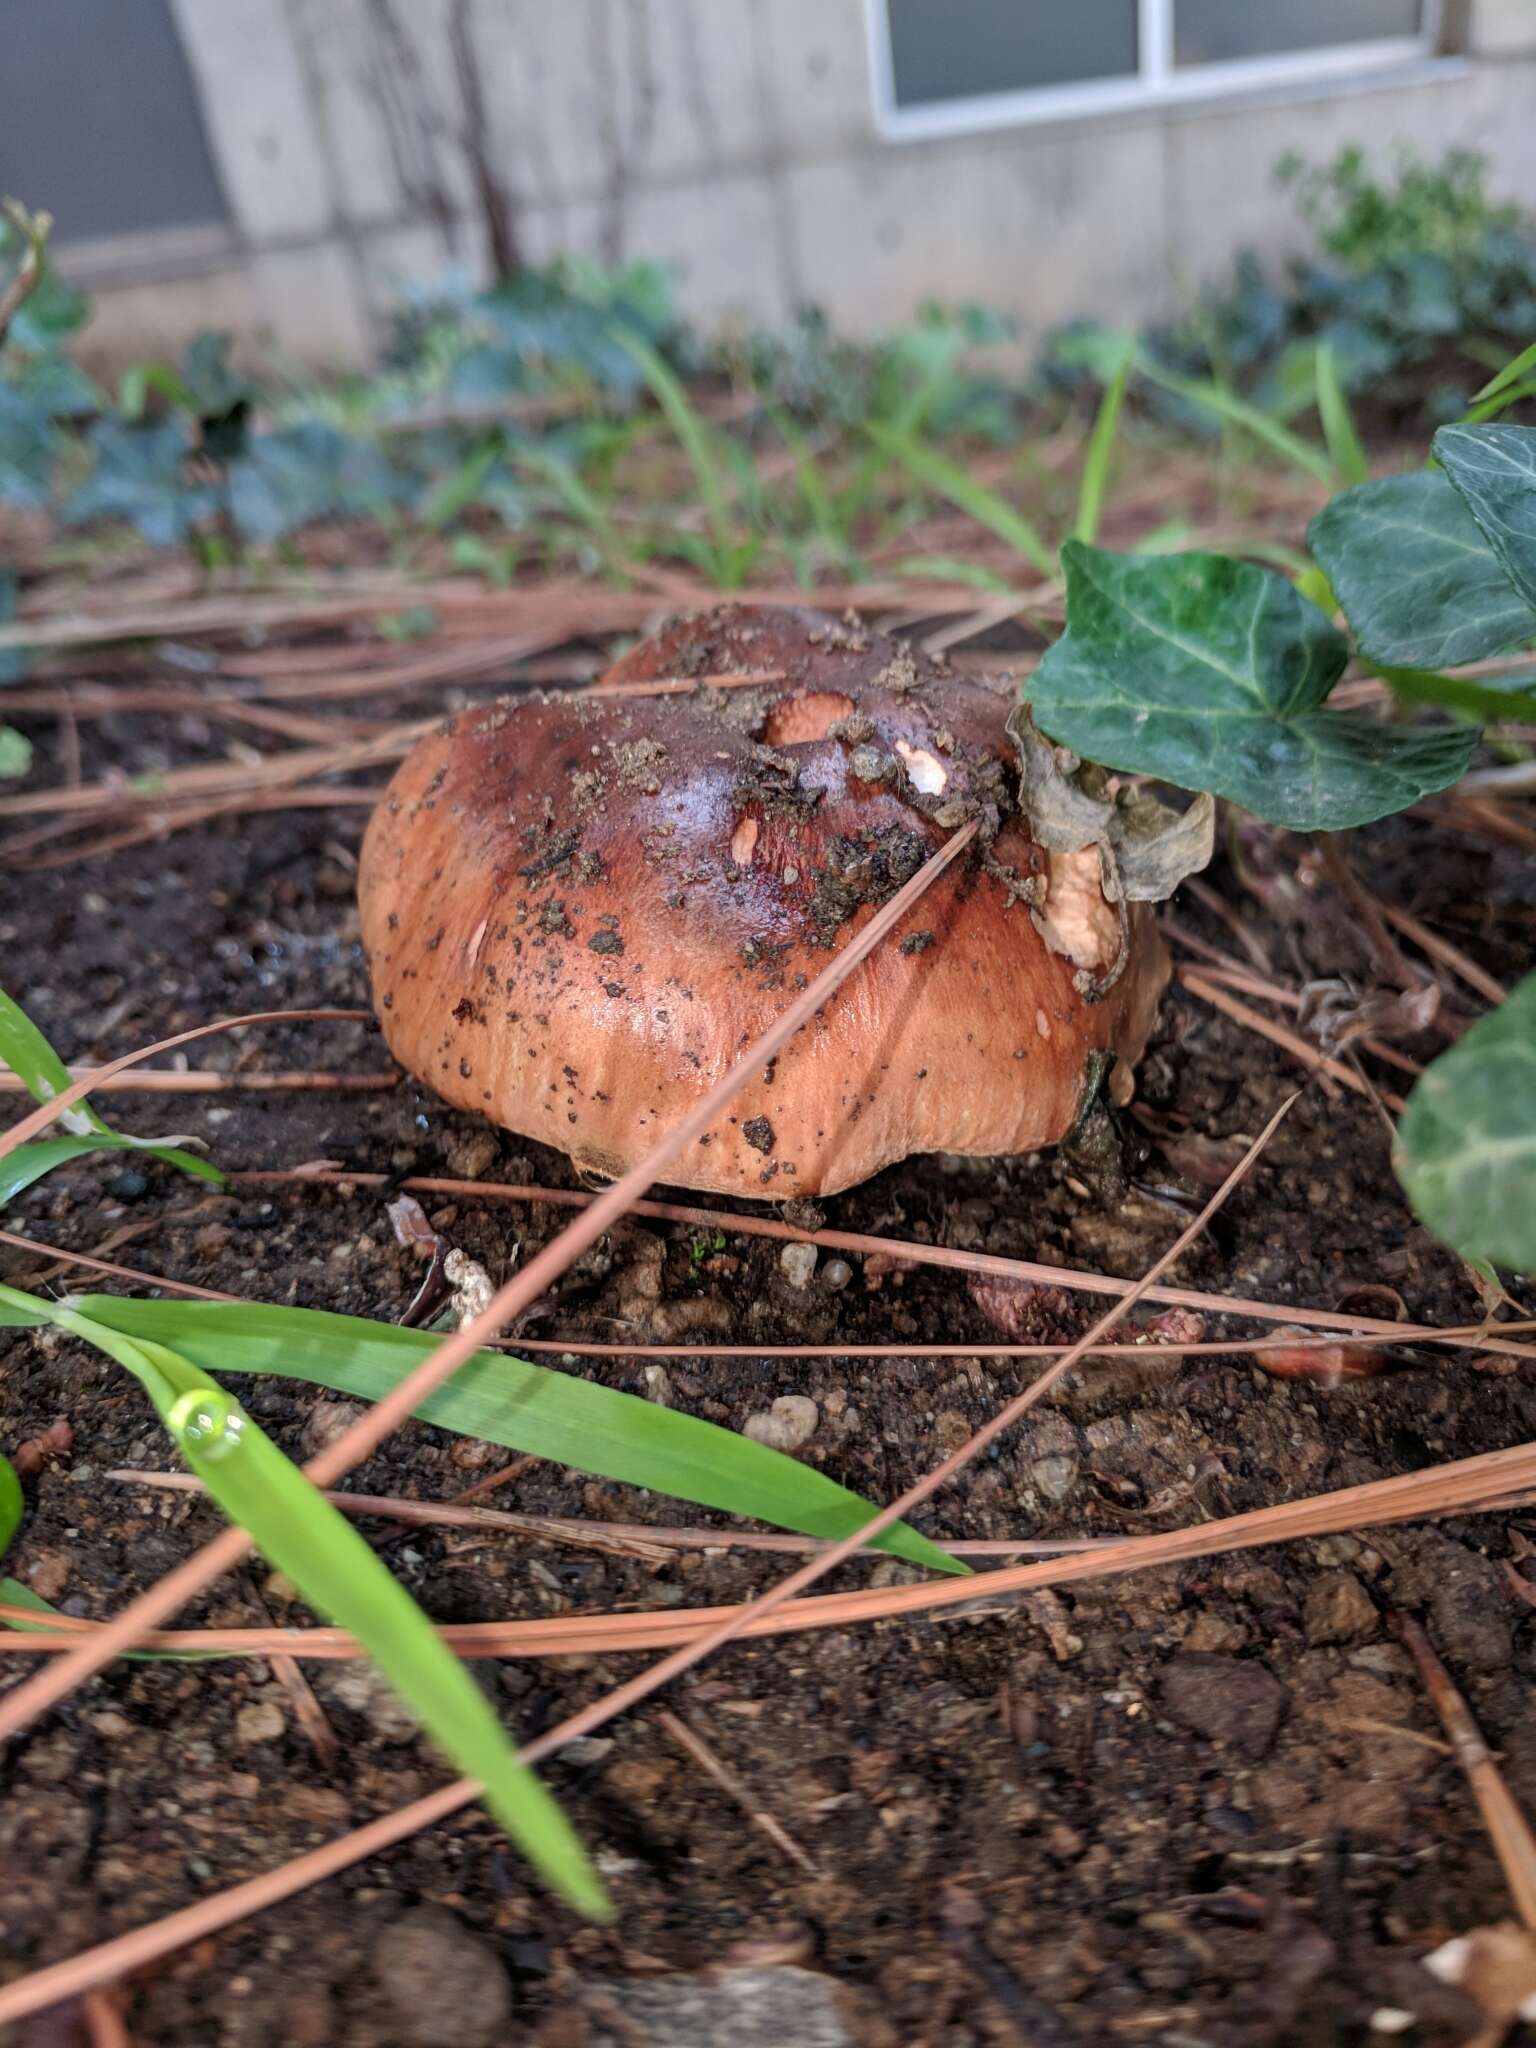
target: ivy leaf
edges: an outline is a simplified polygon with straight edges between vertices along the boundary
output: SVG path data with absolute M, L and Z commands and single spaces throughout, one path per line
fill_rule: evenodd
M 0 647 L 0 685 L 16 682 L 27 673 L 31 653 L 27 648 Z M 19 589 L 18 580 L 13 572 L 0 568 L 0 625 L 8 625 L 16 619 L 18 611 Z M 24 772 L 27 763 L 23 762 L 20 767 L 0 771 L 14 774 Z M 5 497 L 3 482 L 0 480 L 0 501 Z
M 47 503 L 61 444 L 57 427 L 47 408 L 38 404 L 15 383 L 0 379 L 0 503 L 29 508 Z
M 1478 736 L 1468 729 L 1402 730 L 1365 715 L 1322 709 L 1348 658 L 1347 643 L 1319 611 L 1274 572 L 1218 554 L 1120 555 L 1069 541 L 1062 548 L 1069 628 L 1036 668 L 1028 690 L 1036 722 L 1050 738 L 1105 766 L 1228 797 L 1261 817 L 1296 830 L 1341 830 L 1390 814 L 1455 781 L 1469 761 Z
M 1520 982 L 1504 1003 L 1473 1025 L 1451 1049 L 1435 1060 L 1413 1089 L 1400 1123 L 1394 1164 L 1415 1209 L 1430 1230 L 1463 1254 L 1505 1264 L 1521 1271 L 1536 1271 L 1536 973 Z
M 173 421 L 147 427 L 125 426 L 109 418 L 98 423 L 87 438 L 94 461 L 93 474 L 68 497 L 62 515 L 70 524 L 111 518 L 131 522 L 150 545 L 173 546 L 215 508 L 216 497 L 211 487 L 187 485 L 182 470 L 189 449 L 183 429 Z
M 230 466 L 229 503 L 237 527 L 247 538 L 272 541 L 315 521 L 330 517 L 377 516 L 381 507 L 400 499 L 407 487 L 382 454 L 369 443 L 344 434 L 324 421 L 308 420 L 251 441 L 248 452 Z
M 1536 635 L 1536 612 L 1511 582 L 1506 570 L 1446 475 L 1428 470 L 1361 485 L 1338 495 L 1311 521 L 1307 538 L 1313 554 L 1326 573 L 1363 651 L 1371 660 L 1392 667 L 1431 670 L 1478 660 Z
M 1536 429 L 1500 423 L 1440 428 L 1432 442 L 1432 449 L 1521 596 L 1536 606 Z

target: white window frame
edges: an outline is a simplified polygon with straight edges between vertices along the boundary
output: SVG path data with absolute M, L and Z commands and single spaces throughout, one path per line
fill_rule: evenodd
M 1140 68 L 1136 74 L 1044 88 L 1017 90 L 903 107 L 896 102 L 893 52 L 887 0 L 865 0 L 865 16 L 877 132 L 886 140 L 921 140 L 1107 113 L 1186 105 L 1248 91 L 1353 81 L 1386 69 L 1421 63 L 1437 53 L 1441 0 L 1423 0 L 1423 26 L 1418 36 L 1387 38 L 1230 62 L 1175 68 L 1173 61 L 1173 0 L 1138 0 Z M 1018 4 L 1041 4 L 1041 0 L 1018 0 Z

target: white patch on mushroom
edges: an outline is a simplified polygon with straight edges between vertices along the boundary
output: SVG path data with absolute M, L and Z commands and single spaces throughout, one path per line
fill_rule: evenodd
M 825 738 L 830 728 L 855 710 L 852 699 L 840 693 L 810 691 L 784 700 L 774 705 L 768 714 L 762 729 L 762 738 L 773 747 L 814 742 Z
M 1082 967 L 1101 969 L 1113 962 L 1120 948 L 1121 938 L 1118 915 L 1103 893 L 1098 845 L 1089 845 L 1071 853 L 1050 852 L 1046 901 L 1035 913 L 1035 923 L 1051 948 Z
M 1035 1021 L 1038 1034 L 1044 1040 L 1048 1040 L 1051 1036 L 1051 1027 L 1050 1022 L 1043 1008 L 1037 1008 Z
M 479 955 L 488 927 L 488 917 L 483 917 L 473 933 L 470 943 L 469 952 L 472 963 L 478 963 Z
M 731 858 L 737 866 L 744 867 L 751 864 L 760 829 L 758 821 L 751 817 L 743 817 L 736 825 L 730 843 Z
M 949 778 L 947 770 L 934 754 L 899 739 L 895 743 L 895 751 L 906 765 L 909 777 L 914 787 L 920 794 L 935 795 L 942 793 Z

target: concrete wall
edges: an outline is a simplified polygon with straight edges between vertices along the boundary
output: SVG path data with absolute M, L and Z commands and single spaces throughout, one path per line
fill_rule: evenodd
M 106 353 L 169 346 L 197 325 L 230 324 L 314 360 L 364 355 L 403 281 L 428 279 L 455 262 L 483 274 L 486 259 L 464 138 L 476 125 L 527 255 L 647 256 L 674 265 L 683 306 L 702 322 L 783 322 L 798 303 L 818 302 L 843 329 L 866 333 L 906 319 L 923 296 L 979 301 L 1014 312 L 1028 338 L 1073 315 L 1135 321 L 1167 310 L 1197 283 L 1223 275 L 1243 244 L 1277 253 L 1300 239 L 1292 207 L 1271 176 L 1284 149 L 1322 157 L 1342 143 L 1476 146 L 1491 156 L 1497 192 L 1536 197 L 1536 0 L 1472 0 L 1466 57 L 1343 88 L 1298 88 L 1193 108 L 1120 114 L 920 143 L 885 143 L 875 133 L 861 0 L 410 0 L 174 0 L 234 228 L 228 249 L 157 278 L 153 254 L 130 252 L 100 299 L 94 346 Z

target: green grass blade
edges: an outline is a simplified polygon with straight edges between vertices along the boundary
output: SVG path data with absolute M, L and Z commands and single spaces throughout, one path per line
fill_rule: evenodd
M 1129 340 L 1121 350 L 1119 362 L 1101 400 L 1088 443 L 1080 485 L 1077 514 L 1073 530 L 1076 538 L 1091 544 L 1096 539 L 1107 491 L 1120 415 L 1135 359 L 1135 347 Z
M 1434 705 L 1456 712 L 1478 724 L 1536 719 L 1536 695 L 1517 686 L 1536 682 L 1536 675 L 1528 674 L 1511 677 L 1507 688 L 1501 679 L 1464 677 L 1440 672 L 1367 664 L 1371 671 L 1387 681 L 1396 695 L 1410 702 Z
M 189 1152 L 154 1142 L 129 1138 L 123 1134 L 108 1131 L 85 1136 L 42 1139 L 23 1144 L 0 1162 L 0 1208 L 48 1172 L 77 1158 L 104 1151 L 146 1151 L 195 1177 L 223 1185 L 222 1173 Z
M 1325 342 L 1319 344 L 1315 352 L 1314 370 L 1317 407 L 1327 446 L 1340 482 L 1347 488 L 1369 480 L 1369 462 L 1358 434 L 1348 400 L 1338 376 L 1331 346 Z
M 942 555 L 919 555 L 904 557 L 890 564 L 891 573 L 899 577 L 959 584 L 1002 597 L 1012 597 L 1016 594 L 1005 580 L 983 566 L 954 557 Z
M 1495 394 L 1474 404 L 1462 417 L 1460 424 L 1473 425 L 1502 414 L 1511 406 L 1536 395 L 1536 379 L 1532 379 L 1505 387 Z
M 430 1621 L 354 1527 L 267 1438 L 235 1400 L 189 1360 L 151 1340 L 129 1338 L 72 1309 L 59 1308 L 53 1322 L 107 1352 L 139 1379 L 192 1470 L 227 1517 L 247 1532 L 262 1555 L 288 1577 L 314 1611 L 355 1635 L 456 1768 L 480 1782 L 485 1803 L 548 1884 L 589 1916 L 606 1919 L 611 1911 L 604 1889 L 561 1808 L 520 1758 L 467 1667 L 442 1642 Z
M 1057 573 L 1054 557 L 1034 526 L 1005 500 L 971 478 L 958 463 L 893 428 L 873 424 L 866 430 L 885 455 L 899 463 L 913 478 L 944 497 L 1021 554 L 1045 577 Z
M 792 458 L 796 483 L 813 528 L 825 552 L 834 560 L 841 560 L 847 553 L 847 535 L 835 512 L 832 498 L 807 439 L 789 413 L 781 407 L 769 404 L 765 410 Z
M 420 1418 L 437 1426 L 597 1475 L 824 1539 L 841 1539 L 871 1517 L 871 1505 L 819 1472 L 736 1433 L 628 1394 L 494 1352 L 479 1352 L 417 1409 Z M 89 1294 L 71 1304 L 87 1316 L 127 1335 L 169 1343 L 208 1371 L 269 1373 L 300 1379 L 358 1398 L 376 1402 L 437 1347 L 436 1336 L 330 1312 L 265 1304 L 141 1300 Z M 967 1568 L 907 1525 L 896 1525 L 871 1546 L 931 1569 L 959 1573 Z
M 1143 357 L 1138 359 L 1138 369 L 1154 382 L 1249 433 L 1254 438 L 1319 481 L 1331 487 L 1335 480 L 1332 457 L 1323 449 L 1293 433 L 1263 411 L 1210 379 L 1188 379 L 1166 370 Z
M 20 1525 L 24 1510 L 24 1498 L 19 1477 L 8 1459 L 0 1454 L 0 1558 L 5 1555 Z
M 679 379 L 654 349 L 636 335 L 616 328 L 613 336 L 635 361 L 692 465 L 716 548 L 723 564 L 729 560 L 735 543 L 724 486 L 710 446 L 708 431 Z
M 1536 343 L 1533 343 L 1504 365 L 1492 379 L 1474 395 L 1474 402 L 1479 404 L 1499 394 L 1512 384 L 1536 370 Z
M 612 574 L 627 576 L 632 565 L 630 552 L 603 502 L 587 485 L 571 464 L 536 446 L 518 450 L 516 458 L 519 467 L 529 470 L 548 483 L 571 513 L 590 533 L 601 557 Z
M 47 1139 L 23 1147 L 0 1164 L 0 1204 L 58 1164 L 94 1149 L 144 1150 L 196 1178 L 223 1186 L 224 1175 L 207 1161 L 162 1140 L 133 1138 L 112 1129 L 85 1099 L 61 1112 L 57 1121 L 71 1140 Z M 50 1102 L 72 1085 L 73 1077 L 48 1040 L 17 1003 L 0 988 L 0 1064 L 16 1074 L 38 1104 Z M 56 1156 L 48 1156 L 48 1147 L 56 1147 Z

